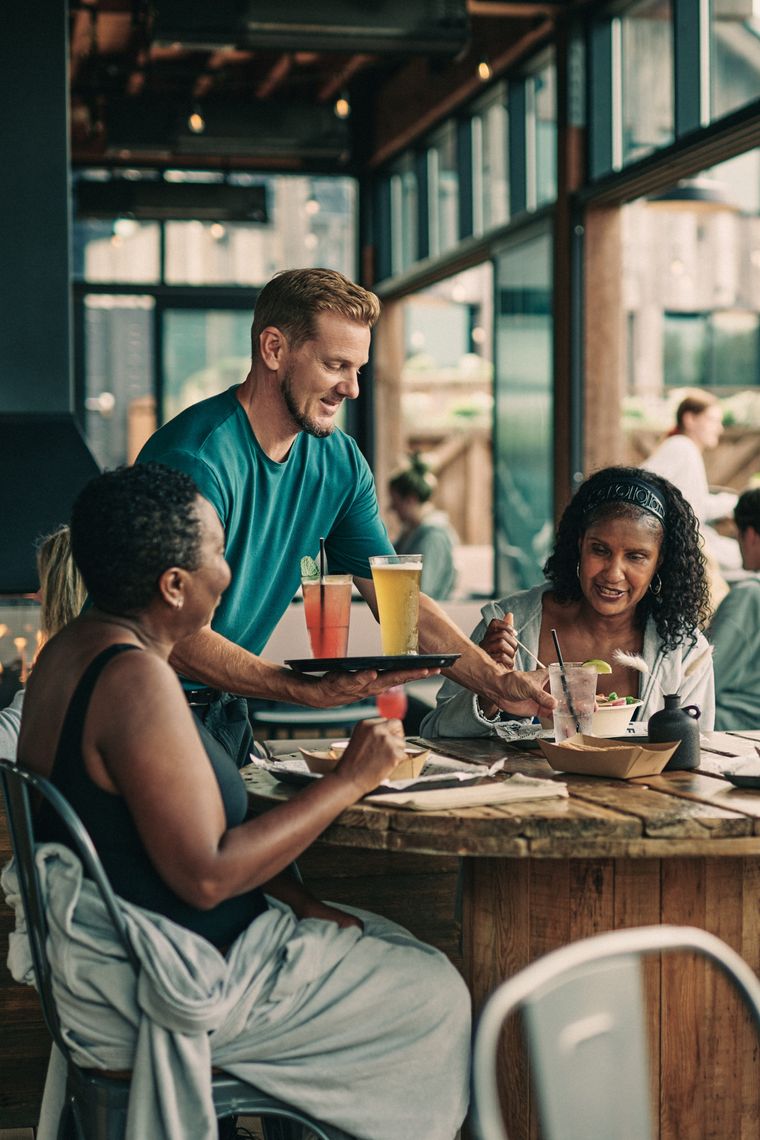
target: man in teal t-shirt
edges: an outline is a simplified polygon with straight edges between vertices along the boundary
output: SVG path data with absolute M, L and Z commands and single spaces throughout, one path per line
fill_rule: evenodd
M 226 534 L 225 555 L 234 573 L 213 619 L 214 630 L 254 654 L 260 653 L 300 585 L 301 556 L 318 554 L 320 537 L 325 535 L 328 571 L 370 578 L 369 555 L 394 552 L 379 513 L 372 475 L 354 440 L 337 429 L 329 437 L 317 438 L 302 430 L 296 437 L 285 462 L 274 462 L 261 447 L 239 398 L 237 386 L 187 409 L 155 434 L 140 454 L 140 461 L 156 460 L 189 474 L 219 515 Z
M 161 462 L 190 474 L 223 521 L 232 581 L 209 627 L 178 645 L 171 662 L 190 682 L 208 689 L 329 708 L 373 695 L 394 684 L 427 675 L 426 669 L 411 673 L 332 672 L 319 679 L 298 674 L 257 656 L 299 586 L 301 556 L 316 553 L 324 535 L 330 573 L 348 572 L 376 616 L 376 601 L 367 557 L 393 551 L 379 513 L 372 476 L 354 441 L 335 428 L 335 417 L 344 400 L 358 397 L 360 372 L 368 359 L 371 331 L 380 311 L 376 296 L 326 268 L 278 273 L 260 292 L 253 315 L 251 368 L 243 384 L 191 407 L 155 433 L 137 460 Z M 420 605 L 420 652 L 454 652 L 462 654 L 450 675 L 519 715 L 551 710 L 553 703 L 540 687 L 545 677 L 507 671 L 470 642 L 434 602 L 422 595 Z

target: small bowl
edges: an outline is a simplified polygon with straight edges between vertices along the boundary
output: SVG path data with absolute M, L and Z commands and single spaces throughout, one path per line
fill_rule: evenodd
M 317 774 L 324 775 L 330 772 L 334 769 L 348 744 L 347 740 L 330 744 L 328 751 L 316 751 L 299 749 L 310 771 Z M 415 778 L 421 774 L 429 754 L 429 749 L 421 749 L 410 746 L 405 749 L 406 755 L 391 772 L 388 778 L 394 780 Z
M 598 737 L 610 737 L 624 735 L 632 718 L 634 711 L 643 704 L 639 699 L 634 702 L 623 705 L 602 706 L 594 712 L 593 717 L 591 734 Z

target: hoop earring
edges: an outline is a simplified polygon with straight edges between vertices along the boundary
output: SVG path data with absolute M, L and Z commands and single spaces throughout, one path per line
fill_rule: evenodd
M 655 573 L 649 586 L 649 589 L 655 598 L 660 596 L 662 589 L 662 582 L 659 573 Z
M 580 581 L 580 563 L 579 560 L 576 564 L 576 576 Z

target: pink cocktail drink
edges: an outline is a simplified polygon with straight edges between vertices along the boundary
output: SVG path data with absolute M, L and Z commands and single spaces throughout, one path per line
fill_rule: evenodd
M 347 651 L 351 603 L 352 579 L 351 575 L 326 575 L 322 580 L 302 580 L 305 615 L 313 657 L 318 659 L 325 658 L 346 657 Z
M 382 717 L 403 719 L 408 709 L 408 698 L 403 686 L 394 686 L 376 695 L 375 703 Z

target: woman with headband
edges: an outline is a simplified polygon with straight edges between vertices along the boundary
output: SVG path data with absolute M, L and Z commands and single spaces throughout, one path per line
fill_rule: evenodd
M 688 503 L 670 482 L 635 468 L 609 467 L 594 474 L 583 483 L 561 517 L 553 551 L 544 567 L 546 582 L 482 607 L 483 618 L 471 638 L 505 666 L 525 670 L 557 660 L 551 633 L 555 629 L 566 661 L 601 659 L 611 664 L 612 672 L 598 677 L 598 692 L 637 696 L 643 700 L 634 717 L 644 722 L 662 705 L 664 693 L 679 693 L 683 703 L 700 706 L 702 731 L 712 730 L 715 712 L 713 669 L 708 646 L 699 629 L 706 622 L 708 598 L 698 521 Z M 437 707 L 422 722 L 424 736 L 487 736 L 501 720 L 515 719 L 447 679 L 439 693 Z M 645 673 L 616 660 L 616 650 L 644 659 Z

